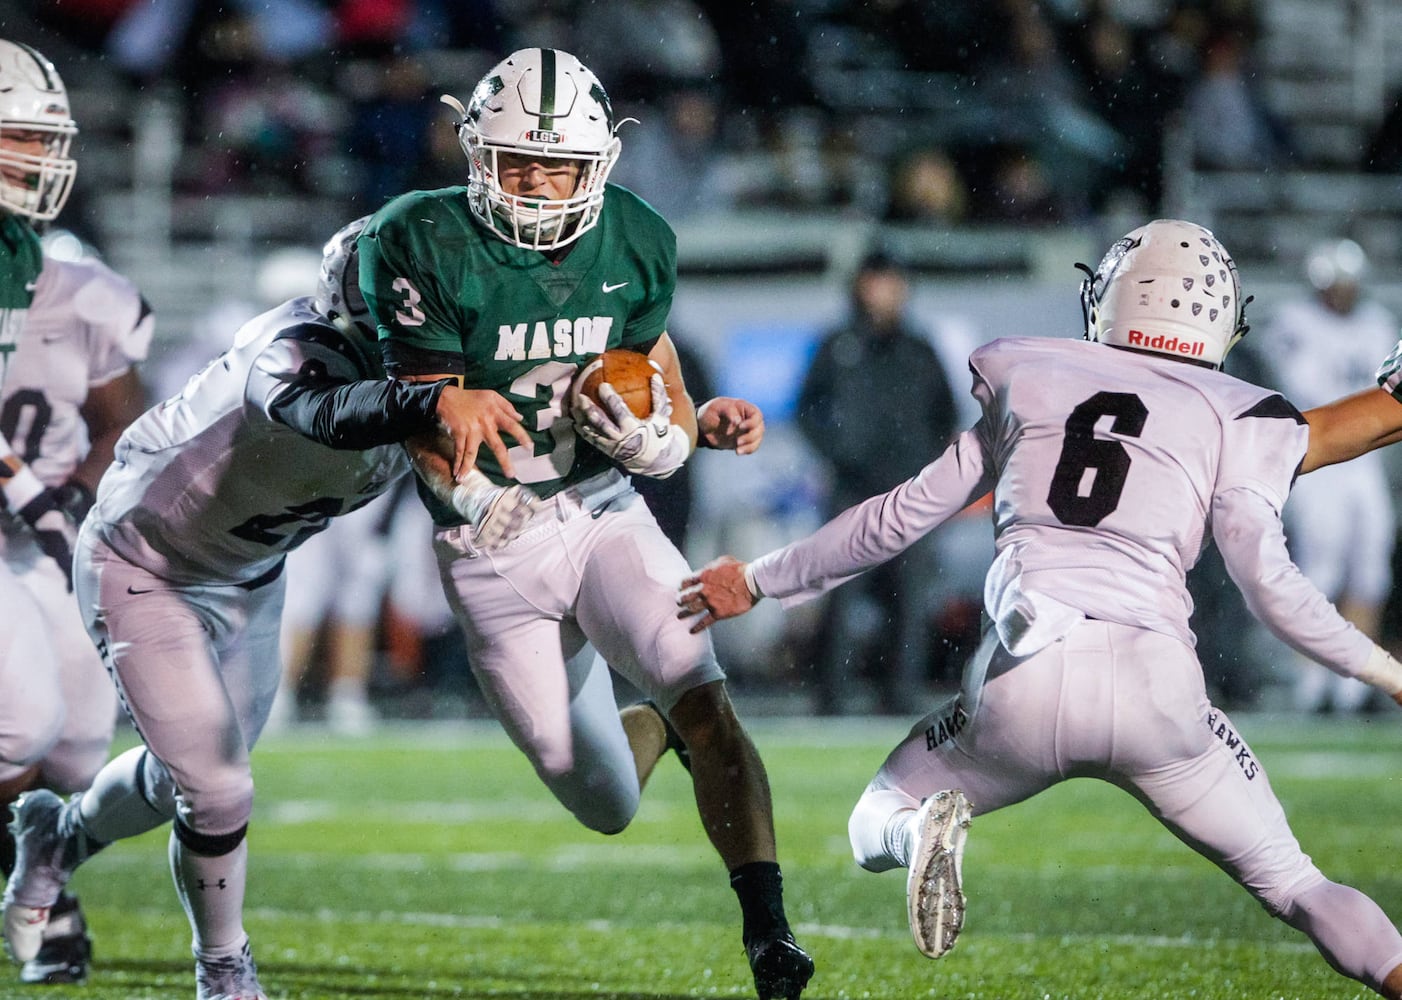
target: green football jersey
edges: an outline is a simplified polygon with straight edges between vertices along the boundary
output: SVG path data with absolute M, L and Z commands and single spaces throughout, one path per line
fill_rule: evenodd
M 22 217 L 0 213 L 0 386 L 3 382 L 10 357 L 22 333 L 25 320 L 34 295 L 35 285 L 42 267 L 42 252 L 39 238 L 30 224 Z
M 521 413 L 534 448 L 511 447 L 515 478 L 545 497 L 608 468 L 608 459 L 577 436 L 568 409 L 567 391 L 580 365 L 609 347 L 650 347 L 665 330 L 676 284 L 676 241 L 670 226 L 645 203 L 626 189 L 608 186 L 601 220 L 559 261 L 502 241 L 473 219 L 463 187 L 409 193 L 391 201 L 371 218 L 359 240 L 361 289 L 376 320 L 387 371 L 396 376 L 449 374 L 462 375 L 465 388 L 500 391 Z M 488 448 L 478 454 L 477 467 L 497 483 L 508 482 Z M 422 492 L 438 524 L 457 524 L 463 519 Z

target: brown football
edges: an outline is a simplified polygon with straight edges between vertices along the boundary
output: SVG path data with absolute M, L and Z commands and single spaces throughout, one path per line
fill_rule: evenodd
M 577 376 L 575 392 L 586 396 L 599 404 L 598 388 L 604 382 L 608 382 L 624 401 L 634 415 L 644 420 L 652 413 L 650 379 L 658 371 L 643 353 L 616 347 L 605 352 L 584 365 Z

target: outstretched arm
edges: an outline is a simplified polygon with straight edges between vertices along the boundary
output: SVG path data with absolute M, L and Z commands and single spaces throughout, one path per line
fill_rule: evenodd
M 985 465 L 977 427 L 960 435 L 943 454 L 915 476 L 893 489 L 855 505 L 820 527 L 815 533 L 744 564 L 727 557 L 713 563 L 683 583 L 678 602 L 680 618 L 701 616 L 692 631 L 701 631 L 717 621 L 746 612 L 760 596 L 774 596 L 786 605 L 807 601 L 892 558 L 987 492 L 992 487 L 993 472 Z
M 1309 445 L 1300 471 L 1304 473 L 1329 465 L 1353 459 L 1367 452 L 1402 440 L 1402 404 L 1383 388 L 1371 388 L 1304 412 L 1309 427 Z

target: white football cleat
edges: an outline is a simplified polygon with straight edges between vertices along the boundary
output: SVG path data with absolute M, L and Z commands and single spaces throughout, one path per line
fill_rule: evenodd
M 63 800 L 52 791 L 41 789 L 23 793 L 10 808 L 13 818 L 9 826 L 16 845 L 15 868 L 5 888 L 3 899 L 3 932 L 7 951 L 16 962 L 25 963 L 35 958 L 40 950 L 52 907 L 73 872 L 63 864 L 64 842 L 59 830 L 59 818 L 64 806 Z
M 969 803 L 960 790 L 939 792 L 927 799 L 915 817 L 917 838 L 908 873 L 907 898 L 909 923 L 916 946 L 926 957 L 939 958 L 954 946 L 963 924 L 966 901 L 962 888 L 962 857 L 971 814 Z
M 196 958 L 197 1000 L 268 1000 L 258 981 L 257 970 L 251 952 L 251 943 L 246 938 L 240 952 L 232 956 L 203 959 Z

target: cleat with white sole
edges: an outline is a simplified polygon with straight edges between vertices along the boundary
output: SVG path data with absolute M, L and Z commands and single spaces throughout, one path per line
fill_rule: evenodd
M 251 952 L 251 942 L 245 940 L 240 952 L 232 956 L 197 959 L 196 970 L 197 1000 L 269 1000 L 259 984 L 257 970 Z
M 909 923 L 916 946 L 927 957 L 940 958 L 954 946 L 963 925 L 966 901 L 962 888 L 962 857 L 971 814 L 969 803 L 960 790 L 939 792 L 927 799 L 917 814 L 916 822 L 917 838 L 908 874 L 907 897 Z

